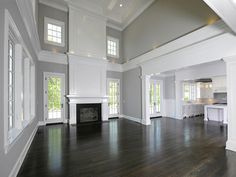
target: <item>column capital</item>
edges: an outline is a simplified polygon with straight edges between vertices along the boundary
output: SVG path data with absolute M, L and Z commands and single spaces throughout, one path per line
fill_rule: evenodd
M 143 80 L 144 79 L 150 79 L 151 77 L 151 75 L 142 75 L 139 77 Z
M 231 56 L 223 58 L 223 60 L 227 63 L 236 63 L 236 55 L 232 56 Z

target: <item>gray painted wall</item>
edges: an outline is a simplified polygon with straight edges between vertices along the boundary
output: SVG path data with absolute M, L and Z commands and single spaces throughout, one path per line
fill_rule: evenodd
M 32 56 L 36 63 L 36 70 L 37 68 L 37 57 L 34 51 L 33 50 L 27 31 L 25 27 L 19 11 L 17 7 L 16 2 L 15 0 L 1 0 L 0 3 L 0 59 L 0 81 L 2 84 L 0 88 L 0 123 L 0 176 L 3 177 L 8 177 L 25 146 L 30 137 L 30 136 L 37 125 L 38 122 L 37 118 L 37 114 L 33 122 L 26 127 L 13 144 L 12 148 L 11 148 L 7 154 L 5 154 L 4 149 L 4 126 L 3 128 L 4 122 L 3 107 L 4 103 L 3 96 L 4 94 L 3 90 L 4 78 L 4 71 L 3 67 L 4 65 L 3 61 L 4 55 L 4 14 L 5 8 L 8 9 L 18 28 L 27 47 Z M 37 85 L 36 87 L 36 94 L 37 92 Z M 36 101 L 37 103 L 37 99 L 36 97 Z
M 157 0 L 148 8 L 134 21 L 123 31 L 123 38 L 124 60 L 126 61 L 146 52 L 156 47 L 198 28 L 209 23 L 211 23 L 219 17 L 201 0 Z
M 141 118 L 142 116 L 142 104 L 141 99 L 142 89 L 141 91 L 142 86 L 141 77 L 140 79 L 141 73 L 141 68 L 136 68 L 131 70 L 123 72 L 123 113 L 124 115 L 142 119 Z
M 37 114 L 39 118 L 39 121 L 44 121 L 44 100 L 43 86 L 44 84 L 43 73 L 46 72 L 60 73 L 65 74 L 65 86 L 66 96 L 68 93 L 68 67 L 67 65 L 59 64 L 44 62 L 38 62 L 38 69 L 37 76 L 38 90 L 37 94 L 38 106 Z M 66 115 L 65 119 L 67 119 L 69 118 L 68 111 L 68 105 L 66 102 L 65 111 L 65 115 Z
M 41 46 L 42 49 L 45 50 L 56 52 L 64 53 L 67 52 L 68 46 L 68 13 L 51 7 L 47 6 L 43 4 L 39 3 L 38 8 L 38 30 Z M 44 43 L 44 17 L 48 17 L 56 20 L 61 21 L 65 23 L 65 46 L 63 47 L 61 47 Z
M 106 28 L 107 36 L 109 36 L 119 39 L 119 58 L 107 57 L 109 61 L 121 64 L 122 62 L 123 64 L 123 45 L 122 32 L 112 28 L 108 27 Z
M 119 72 L 111 71 L 107 71 L 107 78 L 118 79 L 120 80 L 120 114 L 123 114 L 123 73 Z

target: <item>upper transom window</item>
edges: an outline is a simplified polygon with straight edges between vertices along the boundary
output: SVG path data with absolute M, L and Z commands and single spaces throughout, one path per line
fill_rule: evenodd
M 115 38 L 111 37 L 107 37 L 107 56 L 118 58 L 119 58 L 119 40 Z
M 61 46 L 63 47 L 65 45 L 64 40 L 64 33 L 65 27 L 64 22 L 59 21 L 46 17 L 45 16 L 44 23 L 44 39 L 45 43 L 51 44 L 54 45 Z

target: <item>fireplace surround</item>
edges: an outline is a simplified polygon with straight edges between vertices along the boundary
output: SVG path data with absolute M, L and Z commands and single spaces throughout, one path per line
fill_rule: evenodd
M 76 106 L 76 110 L 77 116 L 76 114 L 77 120 L 77 125 L 83 124 L 94 123 L 100 123 L 102 119 L 101 118 L 101 104 L 99 103 L 95 103 L 97 104 L 91 103 L 93 104 L 77 104 Z

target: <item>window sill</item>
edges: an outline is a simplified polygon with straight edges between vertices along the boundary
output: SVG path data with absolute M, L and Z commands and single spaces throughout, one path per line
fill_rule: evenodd
M 21 135 L 27 126 L 28 126 L 33 122 L 34 118 L 30 120 L 26 120 L 22 122 L 22 128 L 20 129 L 14 128 L 9 131 L 8 130 L 8 135 L 7 144 L 5 146 L 5 154 L 7 154 L 17 141 L 21 136 Z
M 116 56 L 107 54 L 107 57 L 114 58 L 115 59 L 119 59 L 119 56 Z

